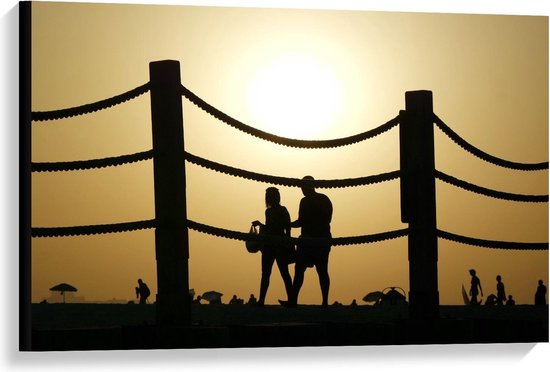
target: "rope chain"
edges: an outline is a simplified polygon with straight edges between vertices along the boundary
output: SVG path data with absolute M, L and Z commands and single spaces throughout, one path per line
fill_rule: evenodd
M 262 236 L 215 227 L 188 220 L 187 227 L 198 232 L 234 240 L 247 241 L 255 240 L 287 242 L 289 241 L 295 244 L 302 242 L 324 244 L 330 244 L 334 246 L 366 244 L 399 238 L 408 235 L 408 229 L 404 229 L 368 235 L 333 238 L 290 238 L 271 236 Z M 155 220 L 140 221 L 112 224 L 63 227 L 33 227 L 31 231 L 31 237 L 52 237 L 75 236 L 126 232 L 154 228 L 157 224 Z M 487 248 L 522 250 L 548 250 L 548 243 L 535 243 L 513 242 L 486 240 L 468 237 L 438 230 L 437 234 L 439 238 L 468 245 L 472 245 Z
M 134 231 L 138 230 L 154 228 L 156 224 L 155 220 L 146 220 L 140 221 L 110 224 L 63 227 L 33 227 L 31 230 L 31 237 L 52 237 L 75 236 L 100 234 L 115 233 Z
M 235 119 L 209 104 L 182 85 L 181 88 L 183 96 L 198 107 L 217 119 L 243 132 L 248 134 L 270 142 L 289 147 L 314 149 L 327 148 L 334 148 L 354 144 L 377 136 L 389 130 L 398 125 L 398 116 L 374 129 L 358 134 L 351 136 L 337 139 L 325 140 L 305 140 L 293 139 L 279 136 L 254 128 Z
M 549 243 L 536 243 L 514 242 L 497 241 L 491 240 L 486 240 L 468 237 L 455 234 L 439 230 L 438 229 L 437 233 L 439 237 L 447 240 L 464 244 L 469 245 L 477 246 L 487 248 L 503 249 L 514 250 L 548 250 Z
M 65 171 L 84 170 L 101 168 L 113 166 L 117 166 L 152 159 L 153 157 L 153 150 L 146 151 L 128 155 L 98 159 L 77 161 L 61 162 L 31 162 L 31 172 L 50 172 Z
M 318 243 L 325 244 L 329 243 L 333 246 L 372 243 L 402 237 L 408 235 L 408 229 L 397 230 L 369 235 L 334 238 L 329 239 L 321 238 L 291 238 L 272 236 L 262 236 L 219 228 L 187 220 L 187 227 L 193 230 L 211 235 L 235 240 L 246 241 L 255 240 L 300 243 L 298 242 Z M 33 227 L 31 231 L 31 237 L 52 237 L 75 236 L 101 234 L 125 232 L 158 227 L 154 219 L 141 221 L 101 225 L 94 225 L 63 227 Z
M 493 190 L 476 185 L 456 178 L 436 170 L 435 173 L 435 177 L 442 181 L 460 188 L 479 194 L 499 199 L 511 201 L 524 202 L 530 202 L 539 203 L 548 202 L 549 196 L 547 195 L 531 195 L 517 194 Z
M 61 119 L 87 114 L 101 110 L 106 109 L 133 99 L 149 91 L 150 87 L 150 82 L 144 84 L 129 91 L 113 97 L 96 102 L 70 108 L 50 111 L 35 111 L 31 112 L 31 121 L 44 121 Z
M 350 187 L 373 184 L 398 179 L 400 175 L 400 171 L 396 171 L 370 176 L 356 178 L 325 180 L 306 180 L 261 174 L 236 168 L 211 161 L 191 154 L 186 151 L 185 156 L 186 160 L 196 165 L 212 170 L 230 175 L 260 182 L 293 187 L 298 187 L 335 188 Z
M 434 119 L 436 126 L 452 140 L 465 150 L 477 157 L 494 165 L 516 170 L 529 171 L 549 169 L 549 162 L 535 163 L 523 163 L 513 162 L 496 157 L 485 152 L 473 146 L 462 138 L 441 120 L 438 116 L 434 114 Z
M 188 220 L 187 226 L 191 229 L 199 232 L 215 236 L 236 240 L 245 241 L 258 240 L 265 241 L 288 242 L 296 244 L 302 242 L 322 244 L 329 244 L 333 246 L 352 245 L 372 243 L 399 238 L 408 235 L 408 229 L 404 229 L 368 235 L 333 238 L 308 238 L 302 237 L 298 238 L 294 238 L 278 236 L 265 236 L 229 230 L 211 226 Z

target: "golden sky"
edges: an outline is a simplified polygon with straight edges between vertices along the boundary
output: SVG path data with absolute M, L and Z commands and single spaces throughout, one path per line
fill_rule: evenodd
M 237 119 L 268 132 L 307 139 L 338 138 L 370 130 L 396 116 L 404 106 L 405 91 L 425 89 L 433 91 L 435 113 L 466 140 L 494 156 L 522 163 L 548 161 L 548 17 L 404 13 L 353 11 L 65 3 L 33 3 L 32 36 L 32 110 L 41 111 L 71 107 L 110 97 L 148 82 L 148 62 L 169 59 L 180 61 L 183 84 L 208 102 Z M 318 150 L 290 149 L 249 136 L 223 124 L 184 100 L 185 149 L 190 153 L 231 166 L 267 174 L 299 178 L 308 173 L 319 179 L 360 177 L 399 169 L 398 128 L 374 139 L 338 149 Z M 32 298 L 34 303 L 50 296 L 49 288 L 60 282 L 72 283 L 87 300 L 133 299 L 137 277 L 142 279 L 156 292 L 156 270 L 153 229 L 139 232 L 65 238 L 33 238 L 32 243 Z M 32 174 L 32 225 L 36 227 L 114 223 L 154 218 L 152 161 L 98 170 Z M 33 162 L 82 160 L 146 151 L 152 148 L 149 97 L 148 93 L 125 104 L 86 116 L 32 124 L 32 158 Z M 460 287 L 469 283 L 468 269 L 476 267 L 486 295 L 494 293 L 497 273 L 518 303 L 532 303 L 538 279 L 548 279 L 548 252 L 508 251 L 474 247 L 439 240 L 439 287 L 441 304 L 461 304 Z M 548 242 L 548 204 L 508 202 L 479 196 L 437 181 L 438 229 L 484 239 L 533 242 Z M 330 303 L 358 301 L 368 292 L 396 285 L 409 290 L 406 238 L 381 243 L 332 248 L 329 266 L 331 281 Z M 251 220 L 264 218 L 264 189 L 271 185 L 235 178 L 186 164 L 188 219 L 228 229 L 247 232 Z M 247 253 L 243 243 L 190 232 L 190 285 L 198 294 L 211 289 L 224 293 L 225 303 L 234 293 L 243 298 L 259 293 L 260 255 Z M 399 181 L 356 188 L 319 190 L 329 196 L 334 204 L 333 236 L 370 234 L 407 227 L 400 222 Z M 498 190 L 526 194 L 548 194 L 548 171 L 524 172 L 500 169 L 468 154 L 435 128 L 436 169 L 473 183 Z M 316 272 L 308 269 L 299 302 L 318 304 L 321 299 Z M 296 218 L 301 191 L 281 186 L 282 205 Z M 285 295 L 282 281 L 275 266 L 266 302 L 274 303 Z

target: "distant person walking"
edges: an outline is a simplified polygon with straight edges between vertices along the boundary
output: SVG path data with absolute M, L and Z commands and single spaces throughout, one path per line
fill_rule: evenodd
M 502 305 L 505 303 L 506 299 L 505 288 L 504 284 L 500 275 L 497 275 L 496 278 L 497 282 L 496 287 L 497 291 L 496 300 L 496 304 L 498 305 Z
M 301 227 L 301 237 L 310 238 L 332 238 L 330 226 L 333 212 L 333 207 L 330 200 L 326 195 L 316 192 L 315 187 L 303 185 L 301 189 L 304 196 L 300 202 L 298 219 L 291 223 L 291 227 Z M 294 279 L 293 284 L 293 296 L 291 300 L 287 302 L 278 300 L 284 306 L 295 307 L 297 305 L 299 293 L 304 280 L 304 275 L 306 268 L 315 266 L 318 275 L 322 297 L 322 306 L 327 308 L 330 283 L 330 279 L 328 271 L 328 260 L 331 247 L 330 242 L 324 243 L 308 243 L 299 243 L 297 250 Z M 314 177 L 306 176 L 302 180 L 309 181 L 313 181 Z
M 544 285 L 542 280 L 538 280 L 538 286 L 535 295 L 535 305 L 546 305 L 546 299 L 547 287 Z
M 150 291 L 146 283 L 141 280 L 143 279 L 138 279 L 138 287 L 135 288 L 136 292 L 136 296 L 139 300 L 139 304 L 146 304 L 147 299 L 150 295 Z
M 481 301 L 480 300 L 478 301 L 477 297 L 480 293 L 482 297 L 483 296 L 483 292 L 481 284 L 479 279 L 476 275 L 476 273 L 475 269 L 470 269 L 469 272 L 472 277 L 471 281 L 471 285 L 469 293 L 471 297 L 470 304 L 471 305 L 479 305 Z
M 289 272 L 288 266 L 290 262 L 289 251 L 285 243 L 279 242 L 270 242 L 265 244 L 262 249 L 261 268 L 262 272 L 261 276 L 260 291 L 256 306 L 264 306 L 265 299 L 267 292 L 269 286 L 273 263 L 276 261 L 284 283 L 289 301 L 293 296 L 292 279 Z M 256 220 L 252 222 L 252 226 L 260 226 L 263 234 L 275 236 L 285 236 L 290 237 L 290 216 L 287 208 L 280 204 L 280 194 L 278 189 L 274 187 L 270 187 L 266 189 L 265 196 L 266 209 L 265 214 L 266 221 L 265 225 Z

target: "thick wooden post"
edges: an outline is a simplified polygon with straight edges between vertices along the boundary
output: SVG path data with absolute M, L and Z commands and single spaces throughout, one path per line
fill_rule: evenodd
M 435 171 L 433 120 L 433 100 L 431 91 L 412 91 L 406 93 L 406 110 L 400 113 L 400 148 L 402 179 L 401 184 L 402 221 L 409 224 L 409 231 L 408 244 L 410 289 L 409 296 L 409 314 L 411 318 L 420 319 L 430 319 L 439 317 L 438 269 L 437 265 L 438 257 L 436 217 Z
M 150 63 L 152 130 L 154 157 L 155 214 L 157 223 L 155 239 L 156 249 L 158 293 L 156 299 L 157 324 L 163 326 L 190 325 L 190 306 L 188 268 L 188 231 L 186 225 L 186 194 L 182 103 L 181 92 L 180 66 L 178 61 L 165 60 Z

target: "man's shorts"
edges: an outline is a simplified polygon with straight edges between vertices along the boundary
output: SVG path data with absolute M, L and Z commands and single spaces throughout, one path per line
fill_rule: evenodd
M 326 266 L 328 263 L 328 257 L 330 252 L 331 246 L 329 245 L 322 245 L 307 243 L 300 243 L 297 245 L 296 258 L 296 265 L 302 265 L 307 267 L 320 266 Z

